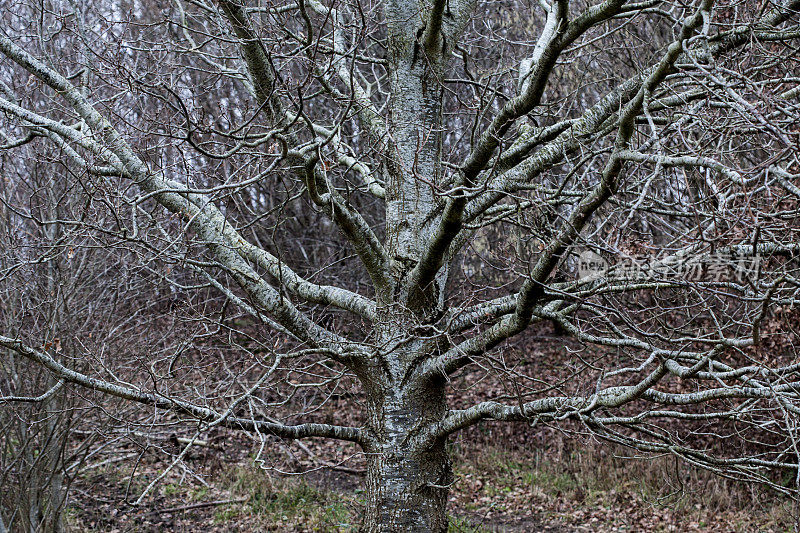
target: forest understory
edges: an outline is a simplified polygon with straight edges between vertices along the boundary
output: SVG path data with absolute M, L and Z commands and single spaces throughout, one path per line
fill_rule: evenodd
M 760 487 L 732 482 L 665 456 L 653 457 L 598 441 L 575 425 L 555 427 L 487 423 L 457 434 L 449 444 L 455 476 L 449 499 L 450 530 L 454 532 L 633 531 L 783 532 L 795 530 L 796 505 Z M 262 442 L 244 433 L 222 429 L 201 436 L 177 464 L 173 465 L 193 433 L 140 436 L 130 435 L 112 452 L 88 462 L 72 488 L 67 513 L 70 530 L 92 532 L 156 532 L 357 531 L 363 509 L 363 457 L 355 446 L 319 439 L 303 442 L 272 439 L 258 454 Z M 563 362 L 565 339 L 541 327 L 514 346 L 510 357 L 540 373 Z M 489 397 L 503 392 L 480 370 L 463 374 L 450 385 L 460 398 L 470 395 Z M 317 416 L 340 416 L 351 397 L 345 395 L 326 402 L 327 412 Z M 133 505 L 143 491 L 169 468 L 168 472 L 138 505 Z

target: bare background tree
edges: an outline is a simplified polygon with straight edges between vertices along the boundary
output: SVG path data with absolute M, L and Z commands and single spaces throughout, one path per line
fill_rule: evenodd
M 0 24 L 4 252 L 2 266 L 3 425 L 24 433 L 34 426 L 49 443 L 33 488 L 0 494 L 5 504 L 37 491 L 21 518 L 4 510 L 3 518 L 33 529 L 57 523 L 74 459 L 63 456 L 75 409 L 104 409 L 129 435 L 165 435 L 174 427 L 193 427 L 168 472 L 216 427 L 240 429 L 260 440 L 255 461 L 276 439 L 335 438 L 359 447 L 367 468 L 364 531 L 445 531 L 452 473 L 446 445 L 453 433 L 488 420 L 546 424 L 576 423 L 599 438 L 645 452 L 671 455 L 733 479 L 762 482 L 789 496 L 797 495 L 800 458 L 796 438 L 800 377 L 791 324 L 771 326 L 790 315 L 798 292 L 798 131 L 800 2 L 567 0 L 549 2 L 434 0 L 244 2 L 240 0 L 1 1 Z M 536 322 L 551 322 L 572 339 L 556 379 L 542 377 L 546 360 L 523 366 L 502 349 Z M 490 399 L 448 393 L 448 383 L 476 367 L 498 383 Z M 3 461 L 21 461 L 27 452 L 25 437 L 4 439 Z M 356 423 L 331 419 L 322 409 L 336 399 L 355 412 Z M 81 428 L 77 456 L 91 454 L 97 436 Z M 4 475 L 23 476 L 36 465 L 4 467 Z M 146 486 L 139 502 L 164 476 Z

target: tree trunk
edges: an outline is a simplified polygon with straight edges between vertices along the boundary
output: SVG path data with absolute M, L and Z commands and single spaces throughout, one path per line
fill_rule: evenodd
M 362 531 L 367 532 L 446 532 L 448 524 L 446 506 L 452 476 L 449 459 L 443 442 L 427 450 L 416 450 L 404 442 L 408 434 L 399 433 L 381 443 L 377 450 L 368 452 L 367 490 L 368 500 Z M 400 412 L 391 414 L 395 420 L 413 424 L 413 418 Z
M 392 394 L 403 389 L 398 386 L 392 387 L 390 395 L 378 403 L 370 402 L 369 413 L 372 438 L 365 448 L 367 455 L 367 505 L 362 532 L 446 532 L 448 525 L 446 507 L 452 476 L 450 460 L 446 451 L 444 438 L 432 445 L 423 446 L 418 443 L 417 435 L 429 424 L 442 418 L 447 410 L 441 387 L 438 391 L 433 387 L 406 389 L 404 394 Z

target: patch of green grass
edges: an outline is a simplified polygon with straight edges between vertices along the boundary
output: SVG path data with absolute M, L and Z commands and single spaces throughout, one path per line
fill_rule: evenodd
M 547 470 L 541 470 L 531 469 L 524 472 L 522 476 L 522 480 L 526 485 L 538 487 L 545 493 L 556 496 L 563 494 L 568 494 L 579 488 L 579 482 L 573 476 L 568 473 L 562 472 L 555 472 Z
M 489 531 L 481 526 L 473 524 L 468 518 L 449 516 L 448 533 L 488 533 Z
M 232 493 L 249 498 L 245 504 L 218 511 L 215 522 L 224 523 L 244 514 L 248 514 L 248 522 L 254 519 L 266 529 L 285 530 L 292 530 L 294 525 L 302 525 L 304 530 L 324 532 L 339 532 L 356 531 L 358 526 L 358 504 L 355 496 L 330 492 L 317 489 L 301 478 L 289 478 L 271 477 L 259 469 L 242 467 L 234 470 L 230 477 L 230 489 Z
M 192 500 L 199 501 L 203 501 L 208 493 L 209 491 L 208 487 L 199 487 L 194 489 L 190 492 L 190 496 Z
M 232 520 L 237 517 L 241 514 L 241 508 L 234 506 L 230 507 L 224 508 L 219 509 L 215 512 L 213 520 L 215 524 L 223 524 Z
M 163 492 L 165 496 L 173 496 L 181 492 L 181 488 L 179 484 L 170 483 L 163 486 Z
M 536 487 L 544 493 L 555 496 L 566 494 L 570 494 L 578 489 L 585 480 L 580 480 L 571 472 L 543 460 L 539 457 L 529 461 L 523 461 L 506 452 L 497 449 L 489 448 L 483 453 L 468 462 L 461 462 L 457 469 L 464 469 L 474 471 L 478 473 L 492 472 L 492 484 L 486 486 L 487 494 L 491 496 L 507 493 L 520 485 Z

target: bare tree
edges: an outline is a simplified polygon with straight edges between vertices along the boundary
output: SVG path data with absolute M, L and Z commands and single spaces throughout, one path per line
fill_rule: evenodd
M 0 413 L 0 472 L 0 531 L 10 530 L 38 531 L 42 530 L 63 531 L 62 513 L 66 500 L 69 477 L 66 471 L 69 429 L 76 412 L 72 409 L 73 399 L 66 395 L 59 379 L 6 349 L 5 356 L 0 364 L 0 376 L 4 389 L 14 391 L 18 396 L 0 396 L 0 402 L 4 407 Z M 39 338 L 49 339 L 50 348 L 57 353 L 62 351 L 60 340 L 69 326 L 64 303 L 72 289 L 61 277 L 62 267 L 58 258 L 25 268 L 17 268 L 21 262 L 17 254 L 24 249 L 16 245 L 17 238 L 24 238 L 41 250 L 52 250 L 61 230 L 57 223 L 46 227 L 32 224 L 23 229 L 8 209 L 2 209 L 4 224 L 2 228 L 3 253 L 0 259 L 5 277 L 3 286 L 6 290 L 0 293 L 0 306 L 4 331 L 15 334 L 22 328 Z M 57 177 L 39 175 L 34 168 L 29 167 L 30 174 L 23 178 L 7 179 L 3 185 L 6 198 L 19 196 L 23 189 L 28 189 L 28 197 L 38 213 L 49 213 L 40 218 L 58 220 L 52 213 L 59 208 L 57 199 L 60 195 Z M 14 171 L 6 168 L 6 177 Z M 45 180 L 47 184 L 32 185 Z
M 75 181 L 65 173 L 62 165 L 53 165 L 62 155 L 59 149 L 28 143 L 14 152 L 22 160 L 3 166 L 0 238 L 0 319 L 5 333 L 16 338 L 24 337 L 40 341 L 39 348 L 48 351 L 55 360 L 83 372 L 103 361 L 85 359 L 85 352 L 101 354 L 107 349 L 122 357 L 114 361 L 135 360 L 137 350 L 124 347 L 133 335 L 151 345 L 143 351 L 151 353 L 157 339 L 143 322 L 155 314 L 147 308 L 162 305 L 156 288 L 143 276 L 135 248 L 115 246 L 113 241 L 90 231 L 78 221 L 89 218 L 94 228 L 104 225 L 103 216 L 112 216 L 107 210 L 88 208 L 74 191 Z M 107 401 L 95 402 L 86 390 L 75 391 L 54 373 L 4 347 L 4 355 L 0 362 L 0 522 L 0 531 L 65 531 L 63 514 L 68 504 L 69 487 L 86 461 L 116 443 L 107 437 L 112 426 L 93 414 L 99 404 L 104 412 L 118 416 L 124 414 Z M 170 330 L 185 339 L 190 338 L 185 329 L 171 325 Z M 105 431 L 105 439 L 96 438 Z
M 790 330 L 770 326 L 797 301 L 798 162 L 799 1 L 520 1 L 428 0 L 243 2 L 239 0 L 137 0 L 106 2 L 4 0 L 0 26 L 4 165 L 25 165 L 14 157 L 22 146 L 50 146 L 72 179 L 71 194 L 87 207 L 57 216 L 85 237 L 100 234 L 121 249 L 137 250 L 137 261 L 179 301 L 218 302 L 200 311 L 243 357 L 221 366 L 218 384 L 205 395 L 189 385 L 203 366 L 181 362 L 187 351 L 203 350 L 204 332 L 191 333 L 173 354 L 125 367 L 125 376 L 102 366 L 81 372 L 63 362 L 33 333 L 0 336 L 0 345 L 51 371 L 55 379 L 199 421 L 198 432 L 220 425 L 283 439 L 319 437 L 349 441 L 362 447 L 367 465 L 365 531 L 446 531 L 446 499 L 453 480 L 445 445 L 452 433 L 487 420 L 540 424 L 574 420 L 601 438 L 647 452 L 671 454 L 729 477 L 763 482 L 792 495 L 799 486 L 780 482 L 776 470 L 799 476 L 796 434 L 800 380 Z M 500 348 L 538 321 L 552 321 L 580 344 L 556 380 L 523 371 Z M 290 419 L 277 419 L 274 409 L 310 389 L 316 406 L 355 382 L 364 394 L 360 427 L 315 421 L 312 406 Z M 477 366 L 508 384 L 507 393 L 472 404 L 445 396 L 451 377 Z M 44 226 L 56 220 L 37 218 L 24 203 L 5 197 L 9 209 Z M 717 450 L 698 435 L 728 435 L 744 445 Z M 45 253 L 24 260 L 51 261 Z

